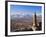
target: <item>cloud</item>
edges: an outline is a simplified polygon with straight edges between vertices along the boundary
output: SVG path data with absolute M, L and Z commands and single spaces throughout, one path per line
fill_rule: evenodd
M 33 12 L 21 11 L 17 11 L 15 12 L 11 12 L 11 15 L 29 15 L 33 14 Z
M 29 11 L 31 12 L 27 11 L 17 11 L 15 12 L 11 12 L 11 16 L 16 17 L 23 17 L 29 15 L 30 16 L 34 14 L 34 12 Z M 41 13 L 36 13 L 37 16 L 41 15 Z

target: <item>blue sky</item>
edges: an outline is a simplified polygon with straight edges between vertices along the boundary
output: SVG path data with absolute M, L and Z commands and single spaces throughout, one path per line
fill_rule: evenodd
M 11 15 L 31 15 L 36 12 L 37 14 L 41 14 L 42 7 L 40 6 L 30 6 L 26 5 L 28 6 L 24 5 L 10 5 L 10 11 Z

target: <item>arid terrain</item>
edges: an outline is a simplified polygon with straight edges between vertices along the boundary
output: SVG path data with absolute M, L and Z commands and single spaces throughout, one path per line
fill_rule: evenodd
M 22 31 L 33 31 L 32 27 L 33 25 L 33 17 L 28 15 L 21 17 L 17 16 L 19 17 L 15 17 L 14 15 L 12 16 L 11 17 L 11 32 Z M 41 22 L 42 18 L 41 16 L 37 16 L 37 23 Z M 41 27 L 40 26 L 40 28 L 41 28 Z

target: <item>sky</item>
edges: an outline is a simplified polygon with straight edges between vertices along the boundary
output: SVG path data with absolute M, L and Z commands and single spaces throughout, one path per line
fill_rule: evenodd
M 13 15 L 22 15 L 20 16 L 27 15 L 31 15 L 35 13 L 35 11 L 37 15 L 41 15 L 41 13 L 42 7 L 40 6 L 34 6 L 22 5 L 10 5 L 10 14 Z

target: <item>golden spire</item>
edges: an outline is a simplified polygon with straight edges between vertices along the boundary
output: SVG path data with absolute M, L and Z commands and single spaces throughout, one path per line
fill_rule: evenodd
M 36 11 L 33 15 L 33 26 L 37 26 L 37 22 L 36 15 Z

